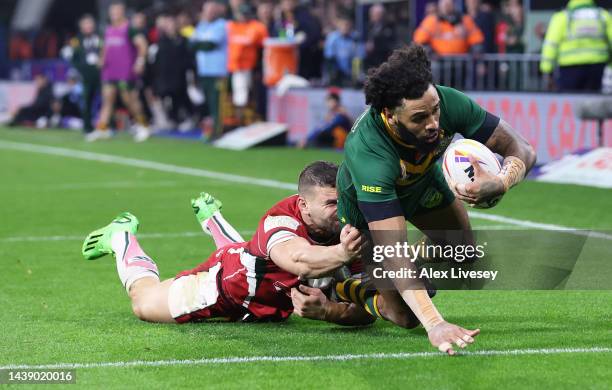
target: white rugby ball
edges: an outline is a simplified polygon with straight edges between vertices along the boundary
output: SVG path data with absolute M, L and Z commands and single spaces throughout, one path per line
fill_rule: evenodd
M 443 173 L 448 184 L 453 188 L 454 184 L 466 184 L 474 181 L 474 169 L 467 156 L 471 155 L 477 159 L 481 167 L 487 171 L 495 175 L 499 173 L 501 169 L 501 165 L 495 155 L 484 145 L 477 141 L 469 139 L 459 139 L 451 144 L 447 149 L 443 157 L 442 166 Z M 490 208 L 495 206 L 504 195 L 501 195 L 472 206 L 476 208 Z

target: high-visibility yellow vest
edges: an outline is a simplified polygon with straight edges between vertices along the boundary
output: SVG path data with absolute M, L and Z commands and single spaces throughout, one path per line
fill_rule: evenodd
M 540 64 L 540 70 L 544 73 L 551 73 L 556 63 L 560 66 L 565 66 L 606 63 L 610 62 L 612 48 L 612 20 L 610 14 L 604 9 L 597 7 L 592 0 L 570 0 L 566 9 L 555 13 L 551 19 L 546 35 L 542 50 L 542 58 Z

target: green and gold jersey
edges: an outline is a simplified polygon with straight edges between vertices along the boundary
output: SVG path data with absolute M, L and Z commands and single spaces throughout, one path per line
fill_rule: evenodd
M 435 87 L 440 98 L 440 118 L 439 122 L 441 141 L 439 147 L 428 153 L 422 153 L 413 145 L 406 144 L 391 131 L 383 115 L 372 107 L 368 109 L 357 119 L 346 140 L 345 147 L 345 158 L 338 175 L 338 190 L 340 194 L 339 211 L 341 202 L 359 203 L 359 208 L 367 221 L 389 218 L 397 209 L 397 202 L 392 201 L 399 199 L 402 204 L 403 213 L 407 217 L 414 212 L 414 203 L 422 201 L 421 196 L 431 185 L 432 177 L 437 175 L 437 181 L 444 180 L 435 161 L 442 155 L 456 133 L 485 143 L 499 122 L 498 118 L 488 113 L 465 94 L 452 88 L 436 85 Z M 445 192 L 442 188 L 442 194 L 448 198 L 450 192 L 447 187 Z M 376 209 L 372 213 L 364 209 Z M 437 183 L 439 188 L 446 183 Z M 376 202 L 382 207 L 376 208 Z M 390 202 L 396 205 L 390 206 Z

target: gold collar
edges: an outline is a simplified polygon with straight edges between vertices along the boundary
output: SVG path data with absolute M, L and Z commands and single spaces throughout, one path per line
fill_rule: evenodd
M 416 146 L 405 143 L 401 138 L 399 138 L 391 128 L 383 112 L 380 113 L 383 122 L 388 133 L 394 141 L 403 146 L 409 148 L 416 149 Z

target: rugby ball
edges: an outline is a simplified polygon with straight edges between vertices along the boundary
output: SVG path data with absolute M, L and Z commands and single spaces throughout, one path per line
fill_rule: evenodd
M 454 184 L 466 184 L 474 181 L 474 169 L 469 160 L 468 156 L 471 155 L 477 159 L 481 167 L 494 175 L 499 173 L 501 169 L 500 163 L 494 154 L 484 145 L 477 141 L 469 139 L 459 139 L 451 144 L 447 149 L 443 157 L 442 166 L 443 173 L 447 182 L 451 188 L 454 188 Z M 503 195 L 500 195 L 486 201 L 471 206 L 477 208 L 489 208 L 493 207 L 499 202 Z

